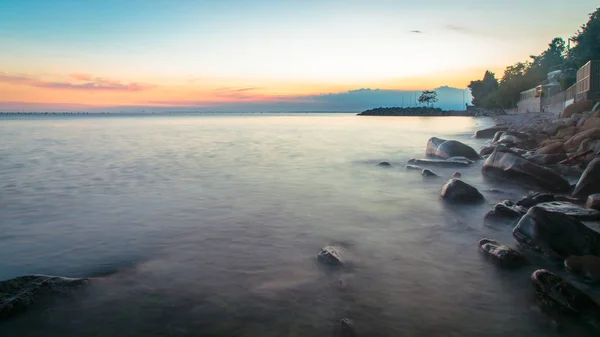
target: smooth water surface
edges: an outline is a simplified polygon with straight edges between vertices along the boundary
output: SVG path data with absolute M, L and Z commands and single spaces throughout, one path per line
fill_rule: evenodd
M 480 173 L 481 161 L 468 169 L 433 168 L 442 178 L 423 178 L 419 172 L 403 170 L 407 159 L 423 156 L 427 139 L 432 136 L 462 140 L 478 149 L 483 141 L 470 138 L 475 129 L 491 125 L 490 120 L 459 117 L 360 117 L 342 113 L 337 115 L 167 116 L 113 116 L 5 118 L 0 121 L 0 279 L 33 273 L 77 277 L 97 277 L 86 287 L 0 324 L 0 336 L 331 336 L 340 317 L 353 318 L 360 336 L 556 336 L 560 334 L 534 304 L 529 276 L 537 268 L 561 269 L 540 257 L 531 265 L 516 271 L 501 270 L 482 257 L 477 248 L 477 240 L 488 236 L 515 247 L 510 224 L 485 224 L 482 217 L 498 200 L 518 198 L 528 190 L 515 185 L 486 180 Z M 466 181 L 478 187 L 488 200 L 482 206 L 450 206 L 439 199 L 440 186 L 457 170 Z M 315 254 L 326 244 L 342 248 L 347 264 L 342 270 L 333 270 L 316 263 Z M 374 166 L 382 159 L 396 165 L 389 169 Z

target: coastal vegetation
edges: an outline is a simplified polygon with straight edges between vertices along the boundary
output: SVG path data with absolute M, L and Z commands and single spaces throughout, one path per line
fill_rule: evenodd
M 472 103 L 477 107 L 490 109 L 495 108 L 512 108 L 516 106 L 521 92 L 541 84 L 547 77 L 548 72 L 555 70 L 562 70 L 561 85 L 563 91 L 575 83 L 576 70 L 590 60 L 600 60 L 600 6 L 590 16 L 588 21 L 566 42 L 562 38 L 556 37 L 549 44 L 547 49 L 538 55 L 531 55 L 529 60 L 511 65 L 506 68 L 502 76 L 499 80 L 494 73 L 490 71 L 485 72 L 483 79 L 471 81 L 469 85 L 473 98 Z

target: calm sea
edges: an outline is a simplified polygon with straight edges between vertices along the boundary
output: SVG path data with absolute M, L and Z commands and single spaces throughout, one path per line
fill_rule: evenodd
M 498 200 L 518 198 L 527 191 L 521 187 L 487 180 L 480 173 L 481 162 L 468 169 L 433 168 L 442 178 L 423 178 L 419 172 L 403 169 L 407 159 L 423 156 L 428 137 L 435 136 L 460 140 L 478 149 L 484 141 L 472 139 L 473 130 L 491 125 L 491 120 L 460 117 L 360 117 L 349 114 L 325 115 L 212 115 L 36 117 L 1 117 L 0 122 L 0 279 L 33 273 L 77 277 L 98 277 L 87 286 L 0 324 L 0 336 L 238 336 L 243 337 L 332 336 L 339 318 L 353 318 L 359 336 L 558 336 L 562 335 L 534 305 L 529 275 L 540 266 L 560 272 L 560 267 L 532 255 L 533 264 L 516 271 L 498 269 L 478 253 L 477 241 L 486 236 L 514 246 L 510 224 L 485 224 L 482 217 Z M 464 180 L 478 187 L 488 200 L 482 206 L 450 206 L 438 199 L 441 185 L 456 171 L 461 171 Z M 314 257 L 325 244 L 342 248 L 347 265 L 340 271 L 318 265 Z M 374 166 L 381 160 L 391 161 L 396 167 L 389 169 Z

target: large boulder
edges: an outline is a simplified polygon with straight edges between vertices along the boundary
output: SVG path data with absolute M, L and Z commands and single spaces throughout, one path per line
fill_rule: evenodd
M 572 193 L 572 197 L 583 198 L 587 198 L 590 194 L 600 193 L 600 158 L 596 158 L 590 162 L 578 181 Z
M 69 278 L 41 275 L 26 275 L 2 281 L 0 281 L 0 320 L 8 318 L 20 313 L 36 303 L 40 299 L 53 293 L 61 292 L 71 288 L 85 284 L 88 279 L 74 278 Z
M 466 183 L 459 179 L 454 179 L 454 178 L 447 181 L 445 185 L 442 187 L 441 194 L 442 198 L 449 201 L 459 203 L 471 203 L 483 201 L 484 199 L 483 195 L 474 187 Z
M 587 139 L 594 140 L 600 139 L 600 128 L 594 128 L 586 130 L 577 133 L 570 138 L 564 143 L 565 149 L 569 152 L 574 152 L 579 146 L 583 141 Z
M 582 101 L 571 104 L 564 109 L 563 112 L 562 117 L 565 118 L 570 118 L 572 114 L 583 113 L 589 111 L 591 111 L 594 105 L 594 101 L 588 100 L 584 101 Z
M 566 154 L 564 153 L 559 153 L 557 154 L 541 154 L 525 155 L 524 158 L 530 161 L 535 164 L 544 166 L 546 165 L 557 164 L 564 160 L 568 158 Z
M 584 318 L 589 318 L 596 320 L 600 311 L 600 306 L 587 295 L 559 276 L 543 269 L 533 271 L 531 278 L 535 294 L 536 301 L 541 308 L 543 312 L 564 315 L 575 315 Z
M 569 190 L 570 186 L 567 181 L 553 171 L 529 161 L 516 153 L 503 146 L 498 146 L 490 156 L 486 160 L 482 167 L 482 171 L 487 174 L 495 175 L 501 177 L 548 190 L 561 192 Z
M 513 249 L 501 244 L 495 240 L 489 239 L 481 239 L 478 244 L 481 251 L 489 257 L 502 266 L 507 267 L 517 267 L 523 265 L 526 261 L 525 257 L 519 252 Z
M 534 206 L 523 216 L 513 230 L 513 235 L 516 240 L 523 245 L 536 250 L 542 251 L 551 256 L 565 258 L 572 255 L 600 255 L 600 233 L 594 231 L 578 220 L 572 217 L 562 213 L 549 211 L 541 207 Z
M 495 126 L 497 127 L 493 127 L 476 131 L 474 135 L 475 138 L 493 138 L 498 131 L 504 131 L 508 130 L 508 128 L 504 126 Z
M 536 206 L 543 208 L 548 211 L 557 212 L 562 213 L 583 221 L 589 221 L 600 220 L 600 211 L 594 209 L 588 208 L 566 201 L 551 201 L 537 204 Z
M 581 256 L 575 256 L 575 255 L 567 258 L 564 262 L 566 269 L 578 276 L 591 280 L 595 281 L 600 280 L 600 257 L 591 255 Z
M 410 159 L 407 166 L 424 165 L 432 166 L 447 167 L 455 167 L 468 166 L 472 164 L 473 162 L 469 160 L 459 160 L 455 159 L 451 160 L 433 159 Z
M 428 142 L 426 149 L 426 155 L 441 158 L 446 159 L 453 157 L 465 157 L 472 160 L 480 159 L 481 158 L 477 152 L 473 148 L 458 141 L 452 140 L 446 140 L 435 137 L 431 137 Z
M 323 263 L 323 264 L 335 266 L 340 266 L 344 263 L 342 263 L 342 259 L 340 251 L 336 248 L 331 246 L 327 246 L 323 248 L 322 248 L 320 252 L 317 254 L 317 260 Z

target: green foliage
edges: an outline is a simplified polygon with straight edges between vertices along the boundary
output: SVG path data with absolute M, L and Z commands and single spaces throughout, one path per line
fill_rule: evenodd
M 424 90 L 418 99 L 418 102 L 421 104 L 432 107 L 434 103 L 438 102 L 437 92 L 434 91 Z
M 590 18 L 570 40 L 575 44 L 569 51 L 563 38 L 554 38 L 546 50 L 539 55 L 532 55 L 529 61 L 517 63 L 506 68 L 502 78 L 499 82 L 495 80 L 494 74 L 488 71 L 484 76 L 483 80 L 472 81 L 469 85 L 473 98 L 472 104 L 478 107 L 489 108 L 511 108 L 515 107 L 520 97 L 520 92 L 533 88 L 543 83 L 546 79 L 549 71 L 558 69 L 563 70 L 563 76 L 560 80 L 561 86 L 564 90 L 575 82 L 575 71 L 590 60 L 600 60 L 600 7 L 595 12 L 590 14 Z

